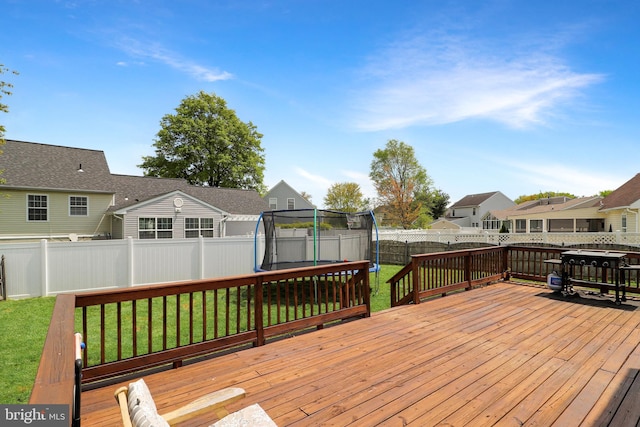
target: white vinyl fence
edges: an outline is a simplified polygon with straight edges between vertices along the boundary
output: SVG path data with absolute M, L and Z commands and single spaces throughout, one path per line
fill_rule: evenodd
M 206 239 L 138 240 L 133 239 L 74 242 L 51 242 L 44 240 L 32 243 L 0 244 L 0 255 L 5 255 L 6 289 L 8 298 L 25 298 L 115 288 L 124 288 L 139 285 L 250 274 L 254 269 L 254 237 L 230 237 L 226 238 Z M 258 254 L 261 262 L 264 245 L 263 239 L 258 239 Z
M 483 243 L 499 245 L 536 243 L 562 246 L 582 244 L 621 245 L 640 246 L 640 233 L 610 232 L 596 232 L 558 233 L 554 232 L 536 233 L 503 233 L 481 232 L 455 232 L 428 230 L 380 230 L 379 235 L 379 240 L 390 240 L 402 242 L 422 242 L 426 241 L 452 244 L 466 242 Z
M 260 264 L 265 250 L 263 237 L 258 238 L 258 249 L 254 248 L 254 237 L 238 237 L 213 239 L 107 240 L 72 242 L 50 242 L 45 240 L 31 243 L 10 243 L 0 244 L 0 256 L 5 256 L 6 294 L 8 298 L 25 298 L 106 289 L 130 287 L 140 285 L 221 277 L 248 274 L 254 271 L 256 249 Z M 456 233 L 414 230 L 380 230 L 378 240 L 394 240 L 404 242 L 428 241 L 445 243 L 478 242 L 498 245 L 534 243 L 556 245 L 594 244 L 640 246 L 640 233 Z M 339 259 L 354 258 L 360 243 L 344 236 L 337 236 L 332 254 L 322 253 Z M 312 244 L 303 238 L 297 251 L 299 256 L 312 252 Z

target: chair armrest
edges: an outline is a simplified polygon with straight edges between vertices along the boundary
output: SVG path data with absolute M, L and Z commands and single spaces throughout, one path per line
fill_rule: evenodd
M 118 388 L 114 393 L 114 396 L 119 406 L 122 420 L 124 427 L 132 427 L 131 419 L 130 418 L 128 409 L 127 396 L 128 388 L 126 386 Z
M 243 388 L 233 387 L 229 387 L 206 395 L 187 404 L 174 411 L 160 415 L 171 425 L 172 425 L 200 415 L 209 411 L 214 411 L 218 418 L 222 418 L 229 414 L 225 406 L 237 401 L 244 397 L 246 393 Z

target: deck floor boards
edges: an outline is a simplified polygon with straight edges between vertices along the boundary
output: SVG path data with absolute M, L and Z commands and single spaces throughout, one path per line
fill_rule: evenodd
M 540 286 L 499 283 L 493 285 L 374 314 L 370 317 L 273 342 L 261 347 L 248 349 L 145 376 L 160 412 L 166 412 L 208 392 L 231 386 L 244 387 L 248 396 L 232 406 L 232 411 L 258 402 L 279 426 L 372 426 L 376 425 L 455 426 L 546 426 L 637 425 L 640 421 L 640 406 L 636 403 L 640 388 L 640 304 L 634 300 L 617 307 L 610 298 L 585 295 L 563 298 Z M 112 394 L 119 384 L 82 392 L 82 426 L 110 426 L 119 424 L 119 413 Z M 182 425 L 187 426 L 209 425 L 216 420 L 212 414 Z

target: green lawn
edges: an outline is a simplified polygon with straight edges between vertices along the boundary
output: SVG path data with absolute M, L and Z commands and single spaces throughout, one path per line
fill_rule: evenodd
M 0 404 L 18 404 L 27 403 L 30 395 L 40 358 L 51 315 L 55 301 L 53 297 L 19 300 L 0 301 L 0 370 Z M 399 266 L 383 265 L 377 279 L 375 274 L 371 274 L 370 278 L 372 291 L 371 300 L 371 307 L 373 312 L 383 310 L 390 307 L 390 292 L 387 280 L 403 267 Z
M 44 342 L 55 301 L 54 297 L 0 301 L 0 370 L 0 404 L 27 404 L 38 367 Z

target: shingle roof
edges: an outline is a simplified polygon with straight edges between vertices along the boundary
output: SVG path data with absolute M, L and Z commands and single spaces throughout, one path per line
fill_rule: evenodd
M 1 187 L 30 189 L 79 191 L 92 192 L 111 192 L 111 174 L 103 151 L 43 144 L 11 140 L 6 140 L 6 144 L 0 148 L 3 152 L 0 156 L 0 170 L 4 171 L 2 176 L 6 181 Z
M 4 170 L 2 176 L 7 182 L 0 187 L 14 188 L 69 191 L 100 192 L 115 194 L 115 206 L 110 210 L 117 210 L 168 193 L 179 190 L 226 212 L 239 215 L 257 215 L 269 209 L 268 203 L 260 197 L 259 193 L 253 190 L 201 187 L 189 185 L 184 179 L 175 179 L 111 174 L 103 151 L 42 144 L 11 140 L 6 140 L 6 144 L 0 148 L 3 152 L 0 156 L 0 170 Z
M 629 207 L 640 199 L 640 173 L 639 173 L 607 196 L 602 201 L 602 210 L 620 208 Z
M 209 187 L 201 187 L 189 185 L 184 179 L 177 179 L 120 175 L 112 175 L 116 193 L 114 210 L 122 209 L 177 190 L 181 191 L 202 201 L 231 214 L 246 215 L 258 215 L 264 211 L 269 210 L 268 204 L 256 191 L 250 190 Z
M 495 191 L 494 192 L 490 192 L 478 194 L 468 195 L 464 197 L 452 205 L 450 208 L 458 208 L 463 207 L 478 206 L 488 199 L 499 192 Z
M 571 199 L 564 197 L 562 203 L 559 202 L 560 199 L 555 200 L 555 203 L 547 199 L 541 199 L 524 202 L 508 209 L 491 211 L 491 214 L 498 219 L 505 219 L 511 216 L 534 214 L 539 214 L 554 211 L 564 211 L 599 206 L 601 199 L 599 196 L 586 197 Z

